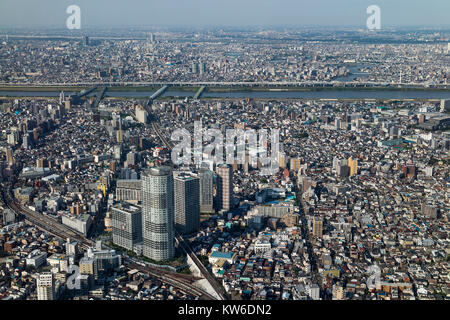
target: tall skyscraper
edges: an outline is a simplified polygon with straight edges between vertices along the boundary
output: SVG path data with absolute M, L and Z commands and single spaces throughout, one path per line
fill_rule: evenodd
M 146 110 L 145 110 L 143 106 L 139 105 L 138 105 L 135 112 L 136 114 L 136 119 L 141 123 L 147 123 L 148 118 L 148 114 Z
M 123 133 L 122 129 L 120 129 L 116 131 L 116 140 L 118 143 L 122 143 L 123 141 Z
M 217 166 L 217 195 L 218 199 L 217 204 L 217 208 L 220 212 L 220 210 L 225 210 L 227 211 L 231 209 L 232 201 L 232 169 L 230 165 L 226 164 L 221 164 Z
M 200 180 L 200 212 L 205 213 L 214 213 L 213 204 L 213 172 L 205 168 L 201 168 L 199 172 L 198 176 Z
M 315 216 L 313 219 L 313 232 L 312 232 L 314 237 L 322 237 L 323 231 L 323 219 L 319 217 Z
M 70 99 L 66 99 L 64 103 L 65 105 L 65 110 L 68 111 L 71 109 L 71 101 Z
M 119 121 L 118 124 L 119 128 L 116 133 L 116 140 L 118 143 L 122 143 L 123 141 L 123 134 L 122 125 L 122 121 L 119 117 Z
M 290 170 L 296 172 L 300 169 L 301 163 L 301 159 L 299 158 L 291 158 L 290 161 Z
M 128 165 L 132 165 L 133 166 L 137 164 L 138 154 L 136 152 L 132 152 L 132 151 L 127 154 L 127 163 Z
M 62 104 L 65 100 L 65 95 L 64 91 L 61 91 L 60 94 L 59 103 Z
M 279 152 L 278 156 L 278 160 L 280 168 L 284 169 L 285 167 L 286 169 L 286 164 L 288 159 L 286 158 L 288 158 L 284 152 Z
M 133 250 L 136 244 L 142 242 L 142 214 L 141 210 L 137 207 L 128 204 L 122 203 L 112 208 L 111 216 L 112 222 L 112 231 L 113 243 L 118 245 L 129 250 Z
M 54 275 L 50 272 L 39 273 L 37 280 L 37 296 L 38 300 L 54 300 L 55 298 L 55 284 L 53 276 Z
M 339 164 L 338 165 L 336 171 L 338 177 L 340 178 L 344 178 L 349 176 L 350 170 L 349 166 L 346 164 L 341 163 Z
M 357 166 L 358 160 L 356 159 L 353 160 L 352 157 L 349 157 L 348 160 L 348 165 L 350 173 L 349 172 L 350 176 L 353 176 L 357 174 Z
M 173 184 L 173 176 L 171 168 L 166 166 L 152 168 L 145 171 L 142 177 L 143 207 L 142 206 L 143 214 L 142 218 L 143 228 L 143 255 L 151 259 L 158 261 L 172 259 L 174 255 L 174 207 Z
M 33 145 L 33 140 L 29 133 L 26 133 L 23 137 L 23 142 L 22 147 L 25 149 L 32 149 Z
M 15 161 L 12 149 L 8 147 L 6 147 L 6 159 L 9 165 L 14 165 Z
M 198 73 L 198 64 L 194 62 L 193 62 L 191 66 L 191 72 L 195 74 Z
M 339 130 L 341 127 L 341 120 L 339 119 L 335 119 L 335 126 L 336 130 Z
M 19 141 L 19 131 L 18 133 L 17 129 L 13 129 L 7 136 L 7 143 L 14 146 L 15 145 L 17 145 Z
M 182 234 L 189 234 L 198 230 L 200 223 L 200 182 L 197 176 L 188 172 L 174 172 L 174 216 L 175 228 Z
M 205 73 L 205 64 L 204 62 L 200 62 L 199 65 L 199 74 L 201 75 Z
M 122 151 L 122 145 L 120 144 L 116 144 L 118 145 L 114 145 L 113 150 L 114 158 L 115 160 L 119 160 L 121 159 Z
M 440 112 L 445 112 L 450 110 L 450 100 L 442 99 L 441 98 L 440 108 Z
M 41 168 L 49 167 L 48 166 L 48 161 L 44 158 L 39 158 L 36 163 L 36 167 Z

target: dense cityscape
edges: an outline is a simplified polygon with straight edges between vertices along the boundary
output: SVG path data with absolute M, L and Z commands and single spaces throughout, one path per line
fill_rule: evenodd
M 75 37 L 5 31 L 0 41 L 0 300 L 449 300 L 449 201 L 450 99 L 448 79 L 450 75 L 450 33 L 445 31 L 390 31 L 375 33 L 364 30 L 341 31 L 249 30 L 237 31 L 223 29 L 211 31 L 134 31 L 110 34 L 105 31 Z M 227 146 L 222 162 L 213 161 L 224 143 L 217 141 L 218 134 L 224 137 L 231 128 L 251 141 L 247 133 L 258 132 L 256 145 L 245 145 L 243 162 L 236 158 L 233 144 L 231 164 Z M 187 164 L 173 162 L 179 140 L 173 134 L 177 129 L 187 133 L 189 148 L 194 150 Z M 262 143 L 260 129 L 279 132 L 279 150 L 275 151 L 274 136 Z M 260 155 L 266 152 L 277 165 L 276 170 L 268 175 Z M 376 94 L 376 98 L 351 97 L 353 91 Z M 385 97 L 384 92 L 395 92 L 396 98 Z M 327 94 L 326 98 L 313 97 L 315 93 Z
M 116 84 L 127 83 L 195 83 L 199 82 L 238 83 L 278 82 L 299 83 L 349 81 L 369 83 L 443 85 L 448 84 L 449 60 L 449 33 L 438 33 L 420 34 L 412 31 L 402 35 L 403 41 L 399 40 L 396 34 L 386 33 L 384 37 L 375 37 L 368 30 L 337 33 L 332 37 L 326 33 L 313 34 L 307 41 L 299 41 L 297 32 L 257 32 L 233 33 L 221 31 L 212 34 L 208 32 L 180 34 L 176 32 L 139 32 L 137 39 L 126 37 L 121 41 L 104 32 L 104 36 L 94 38 L 80 35 L 76 42 L 65 36 L 44 37 L 39 41 L 29 42 L 35 38 L 5 33 L 0 53 L 0 84 L 78 84 L 99 82 Z M 410 43 L 409 37 L 415 38 L 415 42 Z

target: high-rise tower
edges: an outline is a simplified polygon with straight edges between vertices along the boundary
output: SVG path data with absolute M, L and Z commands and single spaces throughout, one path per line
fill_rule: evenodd
M 200 182 L 197 176 L 189 172 L 174 172 L 174 216 L 175 227 L 181 234 L 189 234 L 198 230 L 200 223 Z
M 172 259 L 174 256 L 174 206 L 173 183 L 173 177 L 171 168 L 166 166 L 152 168 L 144 172 L 142 179 L 143 207 L 142 205 L 143 243 L 143 255 L 151 259 L 158 261 Z
M 227 211 L 231 209 L 232 201 L 232 169 L 230 165 L 226 164 L 221 164 L 217 166 L 217 194 L 218 200 L 217 202 L 218 210 L 225 210 Z
M 357 166 L 358 160 L 356 159 L 352 159 L 352 157 L 349 157 L 348 160 L 348 165 L 350 172 L 350 176 L 353 176 L 357 174 Z
M 200 180 L 200 212 L 205 213 L 214 213 L 213 206 L 213 172 L 207 169 L 201 168 L 199 172 L 198 176 Z
M 323 219 L 319 217 L 315 216 L 313 219 L 313 229 L 312 233 L 314 237 L 316 237 L 321 238 L 323 234 Z
M 55 284 L 53 276 L 54 275 L 50 272 L 43 272 L 38 275 L 37 282 L 37 296 L 38 300 L 54 300 L 55 298 Z

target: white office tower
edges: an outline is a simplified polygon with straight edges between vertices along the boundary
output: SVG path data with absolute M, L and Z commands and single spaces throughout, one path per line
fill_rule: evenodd
M 174 172 L 174 197 L 175 227 L 178 232 L 182 234 L 189 234 L 198 230 L 200 225 L 200 180 L 194 173 L 180 171 L 178 172 Z
M 121 159 L 122 150 L 122 146 L 119 144 L 115 145 L 114 145 L 113 149 L 114 159 L 119 160 Z
M 55 298 L 55 284 L 53 276 L 54 275 L 50 272 L 39 273 L 37 280 L 37 296 L 38 300 L 54 300 Z
M 143 255 L 151 259 L 158 261 L 172 259 L 174 256 L 174 207 L 173 184 L 173 176 L 171 168 L 166 166 L 152 168 L 144 172 L 142 179 L 143 207 L 142 205 L 143 243 Z
M 341 120 L 337 119 L 335 119 L 335 126 L 336 130 L 342 129 L 341 128 Z
M 217 207 L 218 211 L 224 210 L 228 212 L 231 208 L 232 202 L 232 169 L 230 165 L 226 164 L 221 164 L 216 167 L 217 173 Z
M 62 91 L 60 92 L 60 96 L 59 103 L 62 104 L 65 100 L 65 96 L 64 91 Z
M 440 105 L 440 112 L 445 112 L 450 111 L 450 100 L 442 99 Z
M 113 243 L 129 250 L 134 250 L 136 245 L 142 242 L 142 213 L 140 208 L 131 205 L 126 203 L 120 203 L 112 208 L 111 216 L 112 222 L 112 233 Z
M 214 213 L 213 204 L 213 172 L 207 169 L 203 168 L 199 170 L 198 176 L 200 180 L 200 212 L 205 213 Z
M 138 122 L 146 124 L 148 119 L 148 114 L 144 107 L 140 105 L 139 104 L 136 108 L 136 118 L 138 121 Z
M 71 239 L 69 238 L 67 238 L 67 242 L 65 243 L 66 255 L 71 256 L 76 256 L 78 252 L 78 243 L 75 241 L 71 241 Z

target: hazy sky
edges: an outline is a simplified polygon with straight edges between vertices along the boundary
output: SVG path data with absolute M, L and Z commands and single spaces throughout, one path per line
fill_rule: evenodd
M 381 26 L 450 26 L 450 0 L 119 0 L 0 0 L 0 26 L 5 27 L 30 27 L 34 26 L 45 27 L 59 27 L 64 28 L 68 15 L 65 9 L 72 4 L 80 5 L 81 11 L 82 26 L 108 26 L 147 25 L 178 26 L 182 25 L 191 26 L 246 26 L 253 25 L 262 26 L 285 25 L 296 26 L 311 25 L 334 26 L 358 26 L 365 27 L 367 18 L 366 9 L 369 5 L 375 4 L 381 7 Z

